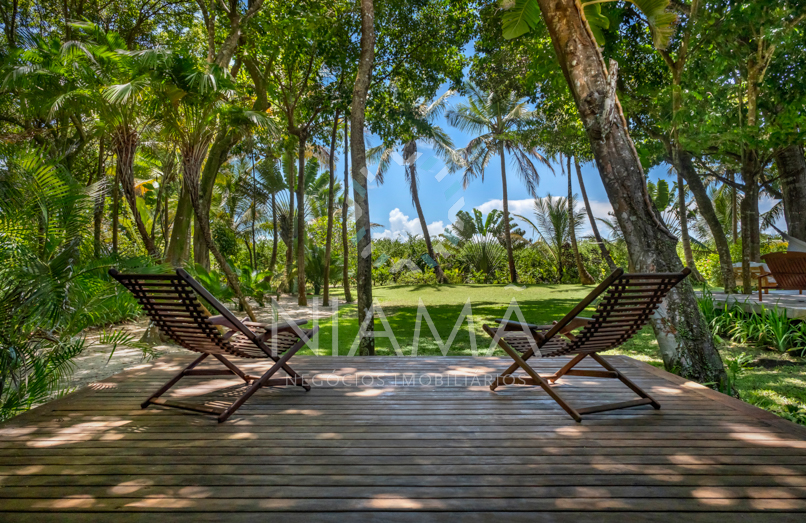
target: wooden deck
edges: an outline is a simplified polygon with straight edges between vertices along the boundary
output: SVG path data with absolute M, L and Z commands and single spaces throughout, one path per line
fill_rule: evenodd
M 294 367 L 317 384 L 308 394 L 298 387 L 260 391 L 224 425 L 201 414 L 159 408 L 139 409 L 139 403 L 193 356 L 161 359 L 113 377 L 0 425 L 0 521 L 150 522 L 190 521 L 530 521 L 804 521 L 806 509 L 806 430 L 763 411 L 625 357 L 607 358 L 662 403 L 660 412 L 647 407 L 591 415 L 578 425 L 543 393 L 534 387 L 510 386 L 491 394 L 484 382 L 511 363 L 500 358 L 294 358 Z M 571 377 L 559 382 L 559 390 L 576 406 L 634 398 L 617 380 Z M 187 378 L 173 389 L 173 397 L 219 405 L 236 396 L 240 387 L 233 379 Z M 561 358 L 537 362 L 539 372 L 553 371 L 566 361 Z M 244 366 L 258 371 L 265 363 Z

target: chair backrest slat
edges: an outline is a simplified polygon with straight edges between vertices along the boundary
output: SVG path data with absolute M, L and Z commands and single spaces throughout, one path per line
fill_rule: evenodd
M 777 252 L 767 254 L 762 257 L 779 288 L 786 290 L 801 290 L 806 289 L 806 253 L 798 252 Z
M 180 269 L 174 274 L 145 275 L 141 274 L 123 274 L 112 268 L 108 273 L 130 291 L 137 300 L 149 318 L 165 336 L 178 345 L 193 351 L 215 354 L 226 354 L 249 358 L 265 358 L 268 353 L 255 343 L 235 345 L 223 337 L 220 329 L 208 321 L 209 314 L 199 298 L 198 292 L 193 283 L 197 283 L 184 271 Z M 213 301 L 202 295 L 220 314 L 224 311 L 234 318 L 233 314 L 210 295 Z M 254 339 L 254 334 L 236 319 L 238 325 Z
M 671 289 L 689 274 L 690 270 L 686 268 L 680 273 L 626 274 L 620 269 L 614 272 L 550 330 L 545 335 L 546 343 L 559 333 L 561 329 L 580 313 L 597 298 L 601 297 L 590 322 L 571 341 L 560 344 L 556 350 L 543 352 L 543 356 L 557 356 L 574 352 L 580 353 L 605 351 L 617 347 L 631 338 L 645 325 Z
M 689 274 L 690 270 L 686 268 L 680 273 L 634 274 L 623 274 L 613 280 L 597 306 L 591 320 L 575 338 L 572 342 L 567 344 L 563 352 L 584 352 L 602 351 L 617 347 L 627 341 L 646 325 L 654 312 L 661 304 L 670 290 Z

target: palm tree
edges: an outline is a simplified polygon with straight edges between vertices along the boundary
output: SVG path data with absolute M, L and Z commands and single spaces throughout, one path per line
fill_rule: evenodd
M 496 155 L 500 156 L 503 191 L 503 209 L 507 252 L 511 282 L 517 282 L 517 278 L 512 247 L 508 202 L 505 153 L 509 153 L 512 157 L 517 171 L 531 196 L 536 198 L 536 187 L 539 182 L 539 174 L 531 158 L 533 157 L 554 171 L 548 161 L 530 144 L 521 130 L 534 116 L 533 111 L 528 110 L 525 99 L 520 99 L 514 92 L 504 96 L 493 92 L 484 92 L 472 83 L 466 83 L 465 88 L 468 92 L 468 103 L 459 105 L 454 109 L 447 111 L 446 116 L 449 123 L 463 131 L 479 135 L 461 150 L 464 166 L 463 184 L 465 189 L 473 178 L 480 177 L 483 182 L 485 170 L 491 158 Z
M 454 166 L 455 160 L 452 140 L 442 128 L 432 123 L 445 111 L 447 99 L 454 95 L 455 91 L 449 90 L 431 103 L 420 100 L 407 110 L 412 121 L 408 134 L 403 141 L 402 156 L 404 167 L 404 175 L 409 186 L 413 204 L 417 212 L 429 257 L 428 264 L 432 265 L 438 282 L 447 284 L 447 279 L 439 264 L 435 255 L 425 217 L 420 203 L 418 185 L 419 181 L 416 167 L 417 151 L 417 141 L 423 142 L 433 147 L 438 155 L 450 166 Z M 384 175 L 388 169 L 395 147 L 378 146 L 369 150 L 367 156 L 369 161 L 379 163 L 376 179 L 378 185 L 384 184 Z
M 578 229 L 584 217 L 584 212 L 579 210 L 569 213 L 569 208 L 574 209 L 573 196 L 570 200 L 562 197 L 554 198 L 549 194 L 544 198 L 536 198 L 534 204 L 534 213 L 536 224 L 526 217 L 515 214 L 518 218 L 531 226 L 540 235 L 542 242 L 538 245 L 544 245 L 551 258 L 555 261 L 558 273 L 558 280 L 562 281 L 564 273 L 563 250 L 570 241 L 572 229 Z
M 159 256 L 156 245 L 146 226 L 138 209 L 134 173 L 135 154 L 145 131 L 154 121 L 155 114 L 152 103 L 150 83 L 146 74 L 148 65 L 161 58 L 162 51 L 156 50 L 132 52 L 128 51 L 123 40 L 114 32 L 107 33 L 92 23 L 73 23 L 74 27 L 82 29 L 90 34 L 87 42 L 72 41 L 66 44 L 65 49 L 72 49 L 75 57 L 82 57 L 76 68 L 85 79 L 78 91 L 58 98 L 54 104 L 54 108 L 74 97 L 84 99 L 103 123 L 109 141 L 116 158 L 116 180 L 121 186 L 139 234 L 148 253 L 155 258 Z
M 209 211 L 202 204 L 200 190 L 200 176 L 203 163 L 221 120 L 227 118 L 243 126 L 243 119 L 262 124 L 266 120 L 260 115 L 251 111 L 244 111 L 227 104 L 226 99 L 230 82 L 227 73 L 216 66 L 210 66 L 209 71 L 202 70 L 187 59 L 168 56 L 156 71 L 167 99 L 176 101 L 164 107 L 163 123 L 168 136 L 176 141 L 182 160 L 182 172 L 186 189 L 205 242 L 227 279 L 241 306 L 253 321 L 257 321 L 240 288 L 237 275 L 231 268 L 213 240 L 210 228 Z

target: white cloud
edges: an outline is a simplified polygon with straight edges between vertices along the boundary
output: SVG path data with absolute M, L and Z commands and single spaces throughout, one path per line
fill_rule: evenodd
M 519 214 L 531 219 L 533 218 L 534 199 L 522 199 L 520 200 L 510 200 L 508 206 L 511 214 Z M 608 218 L 608 213 L 612 211 L 612 207 L 608 201 L 602 201 L 592 200 L 589 201 L 592 213 L 595 218 Z M 485 216 L 494 209 L 503 210 L 503 199 L 491 199 L 477 207 Z M 592 235 L 592 229 L 586 216 L 581 228 L 580 234 L 583 236 Z M 515 218 L 515 221 L 527 232 L 527 237 L 531 236 L 534 232 L 530 226 Z M 576 207 L 579 209 L 583 208 L 583 202 L 580 196 L 576 203 Z
M 409 216 L 405 215 L 399 208 L 395 208 L 389 214 L 389 229 L 384 230 L 382 233 L 373 235 L 377 238 L 384 238 L 395 239 L 405 237 L 406 232 L 416 236 L 422 236 L 422 229 L 418 218 L 409 219 Z M 433 236 L 440 234 L 444 231 L 446 225 L 441 221 L 437 221 L 427 225 L 429 234 Z

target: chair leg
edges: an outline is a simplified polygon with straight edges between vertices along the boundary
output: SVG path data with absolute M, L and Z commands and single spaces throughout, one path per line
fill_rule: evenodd
M 272 367 L 257 380 L 254 381 L 244 394 L 240 397 L 218 416 L 218 422 L 221 423 L 225 421 L 236 411 L 259 389 L 263 387 L 270 378 L 273 375 L 281 369 L 290 368 L 285 364 L 294 354 L 307 343 L 301 340 L 287 351 L 276 362 Z M 303 379 L 302 382 L 304 388 L 309 392 L 310 386 Z M 292 378 L 296 381 L 297 376 L 301 376 L 292 370 L 293 373 Z
M 247 383 L 257 378 L 252 376 L 248 376 L 235 365 L 223 356 L 223 355 L 217 354 L 212 355 L 235 374 L 237 375 Z
M 503 340 L 499 340 L 499 344 L 515 361 L 515 365 L 525 371 L 532 379 L 537 384 L 553 399 L 577 422 L 581 422 L 581 417 L 578 412 L 564 401 L 552 388 L 550 384 L 535 371 L 518 353 Z M 484 324 L 483 328 L 488 334 L 493 335 L 491 329 Z M 530 356 L 531 350 L 524 353 Z M 497 383 L 496 379 L 493 384 Z
M 145 409 L 156 399 L 173 387 L 181 378 L 185 376 L 187 371 L 191 370 L 209 356 L 210 354 L 204 353 L 195 360 L 166 383 L 157 391 L 141 404 L 141 408 Z
M 650 403 L 655 410 L 659 410 L 661 407 L 659 403 L 642 389 L 613 367 L 602 357 L 595 353 L 590 353 L 590 357 L 607 370 L 616 373 L 618 379 L 634 392 L 642 398 L 650 400 Z
M 564 366 L 556 373 L 552 376 L 546 379 L 553 384 L 564 375 L 568 373 L 570 370 L 584 359 L 586 355 L 582 354 L 577 354 L 571 361 Z

